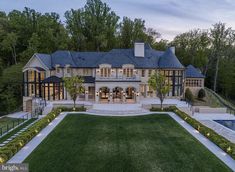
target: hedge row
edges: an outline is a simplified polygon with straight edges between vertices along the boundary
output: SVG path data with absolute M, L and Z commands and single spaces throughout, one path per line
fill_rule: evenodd
M 63 111 L 73 111 L 73 109 L 72 108 L 68 108 L 60 107 L 62 108 L 57 108 L 52 110 L 51 112 L 41 119 L 31 126 L 25 131 L 23 132 L 14 139 L 0 149 L 0 164 L 7 162 L 10 158 L 14 155 L 23 147 L 30 141 L 44 128 L 53 120 Z M 87 110 L 83 107 L 82 107 L 74 109 L 77 111 L 83 111 Z
M 200 123 L 200 122 L 190 116 L 184 112 L 180 111 L 177 107 L 173 106 L 164 109 L 164 111 L 171 111 L 178 115 L 180 117 L 194 128 L 200 132 L 203 135 L 218 146 L 223 150 L 229 154 L 234 160 L 235 158 L 235 144 L 231 142 L 222 136 L 218 134 L 213 130 Z M 150 110 L 155 111 L 159 111 L 159 109 L 153 108 Z

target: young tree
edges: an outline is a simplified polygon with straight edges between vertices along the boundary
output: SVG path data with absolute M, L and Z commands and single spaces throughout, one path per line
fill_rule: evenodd
M 158 72 L 155 73 L 149 78 L 148 83 L 150 87 L 151 88 L 156 91 L 156 94 L 159 99 L 160 99 L 161 105 L 161 110 L 162 108 L 163 110 L 162 105 L 167 93 L 170 91 L 170 87 L 169 83 L 167 83 L 166 77 L 162 74 Z
M 74 107 L 73 107 L 75 110 L 75 103 L 78 96 L 80 94 L 84 92 L 84 88 L 83 85 L 84 81 L 82 77 L 76 76 L 72 77 L 68 77 L 64 78 L 65 87 L 67 91 L 71 97 L 74 103 Z
M 187 102 L 192 103 L 194 102 L 194 97 L 190 89 L 188 87 L 185 91 L 185 98 Z

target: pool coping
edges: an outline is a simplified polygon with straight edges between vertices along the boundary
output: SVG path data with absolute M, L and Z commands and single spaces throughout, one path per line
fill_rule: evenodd
M 224 128 L 225 128 L 230 131 L 234 133 L 235 135 L 235 130 L 233 130 L 228 127 L 224 126 L 225 125 L 218 123 L 220 122 L 215 122 L 217 121 L 235 121 L 235 120 L 212 120 L 212 121 L 217 123 L 218 124 Z
M 185 129 L 195 138 L 202 144 L 212 153 L 223 162 L 231 169 L 235 172 L 235 160 L 231 157 L 225 152 L 207 138 L 201 134 L 199 132 L 173 112 L 151 112 L 139 114 L 121 115 L 111 115 L 104 114 L 106 115 L 83 112 L 64 112 L 58 115 L 48 126 L 47 126 L 36 136 L 28 143 L 18 152 L 7 162 L 10 163 L 22 163 L 33 151 L 53 130 L 68 114 L 84 114 L 100 116 L 130 116 L 140 116 L 144 115 L 161 114 L 167 114 L 170 116 L 179 124 Z

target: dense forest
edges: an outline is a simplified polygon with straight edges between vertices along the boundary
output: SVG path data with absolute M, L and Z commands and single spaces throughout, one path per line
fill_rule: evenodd
M 51 53 L 57 50 L 92 51 L 108 51 L 114 48 L 131 48 L 136 40 L 141 40 L 147 42 L 154 48 L 158 50 L 164 50 L 170 46 L 176 46 L 176 54 L 180 61 L 185 65 L 192 64 L 199 68 L 206 76 L 206 86 L 214 90 L 229 99 L 235 100 L 235 32 L 224 23 L 218 22 L 206 30 L 196 29 L 177 35 L 171 42 L 162 38 L 160 33 L 156 30 L 152 28 L 146 28 L 144 19 L 131 19 L 127 17 L 120 18 L 108 5 L 99 0 L 88 0 L 83 8 L 77 9 L 73 9 L 66 11 L 64 15 L 65 21 L 61 22 L 61 16 L 55 12 L 42 14 L 30 8 L 26 8 L 22 11 L 14 10 L 7 14 L 3 11 L 0 11 L 0 110 L 1 114 L 12 112 L 21 108 L 22 100 L 22 68 L 35 52 L 46 53 Z

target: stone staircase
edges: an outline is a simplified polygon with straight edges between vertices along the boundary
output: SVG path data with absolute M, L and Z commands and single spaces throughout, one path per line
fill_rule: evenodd
M 42 113 L 42 115 L 46 115 L 50 112 L 51 112 L 53 108 L 53 104 L 51 102 L 47 102 L 47 104 L 44 109 Z
M 178 109 L 182 111 L 191 116 L 193 115 L 192 112 L 189 107 L 178 107 Z
M 103 110 L 91 109 L 87 111 L 89 113 L 93 113 L 103 115 L 110 115 L 108 114 L 113 115 L 136 115 L 146 113 L 150 112 L 149 111 L 144 109 L 138 110 L 125 110 L 127 111 L 122 110 L 116 111 L 118 110 Z
M 135 114 L 139 114 L 148 113 L 149 111 L 142 108 L 141 104 L 94 104 L 92 109 L 87 110 L 87 112 L 92 113 L 103 115 L 102 114 L 108 115 L 106 114 L 115 115 L 126 115 L 130 114 L 134 115 Z

